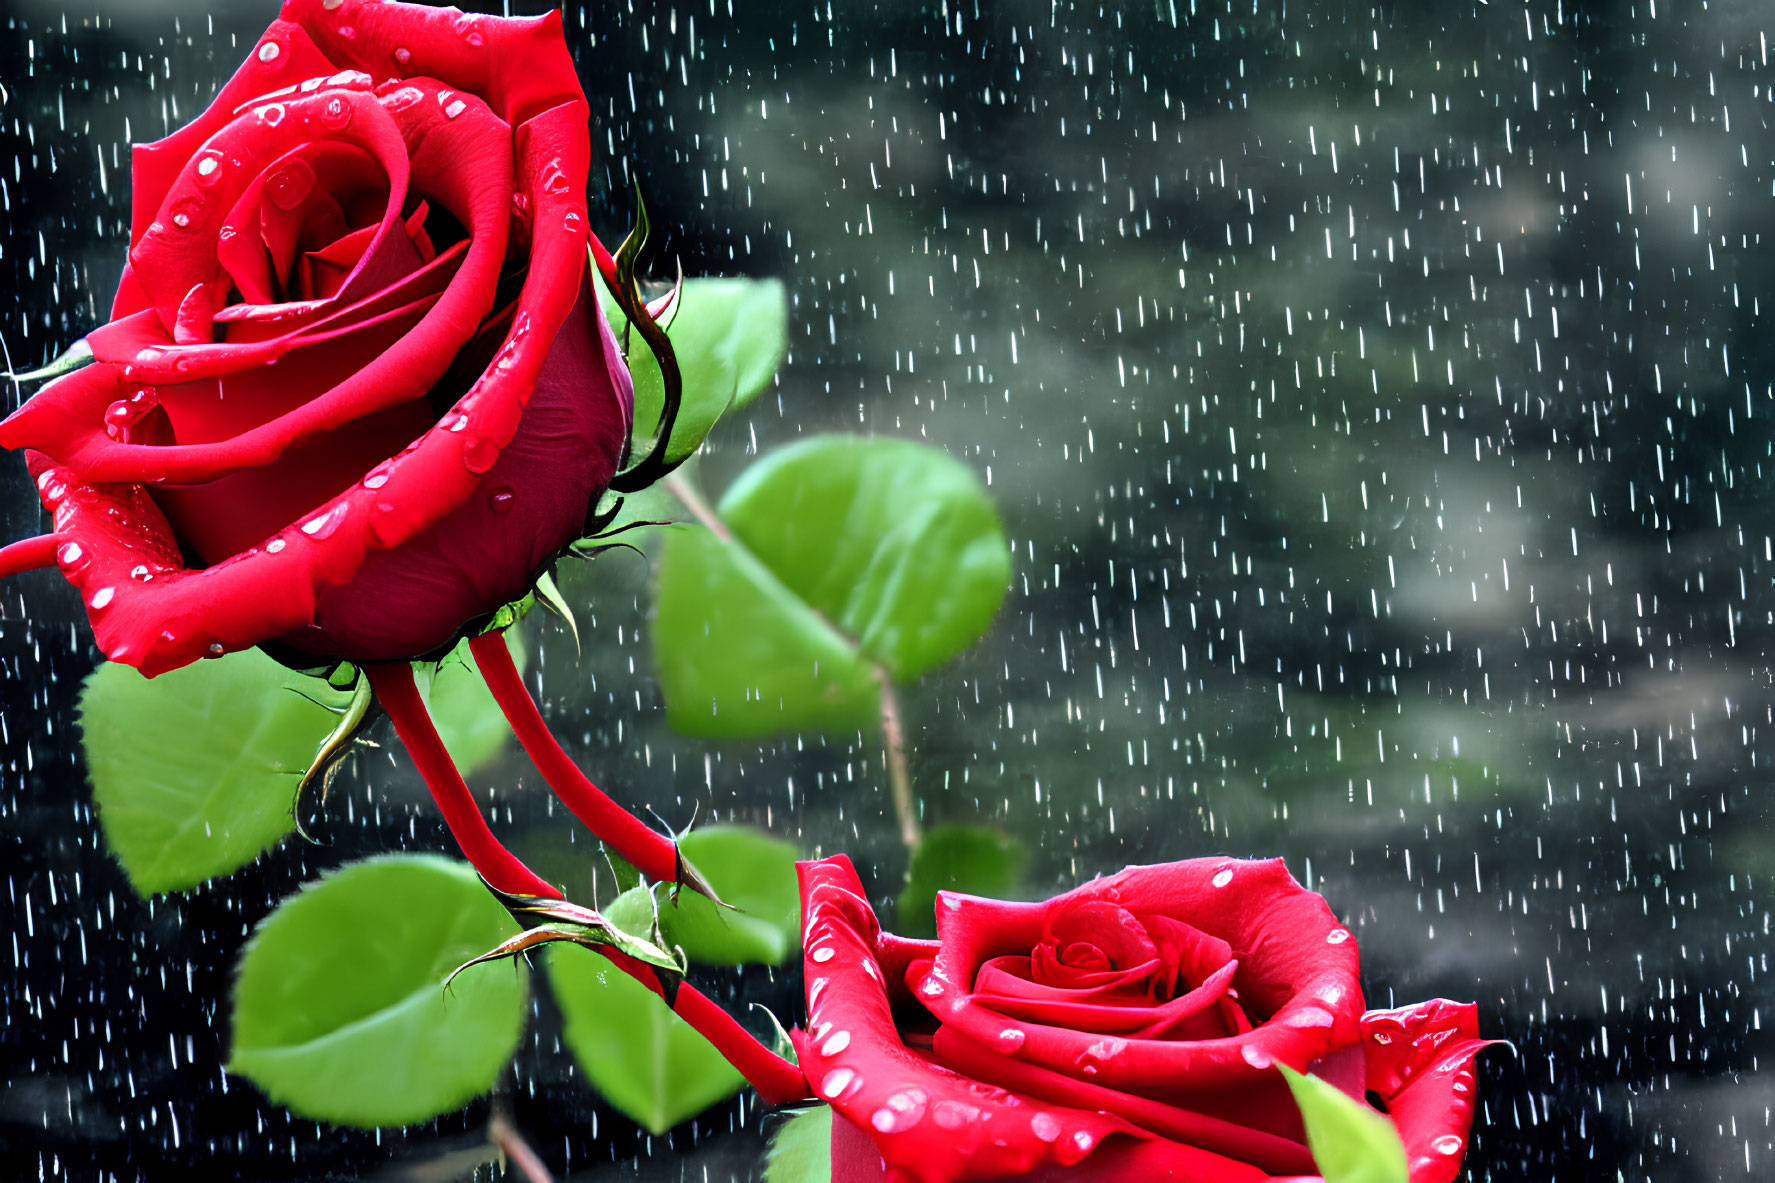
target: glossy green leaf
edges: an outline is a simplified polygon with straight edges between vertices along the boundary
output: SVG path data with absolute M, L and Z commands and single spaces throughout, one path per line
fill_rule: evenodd
M 955 656 L 982 637 L 1007 592 L 1011 571 L 1009 548 L 993 502 L 973 470 L 934 448 L 906 441 L 826 435 L 783 449 L 750 467 L 722 498 L 718 513 L 734 534 L 731 543 L 691 528 L 670 531 L 661 560 L 653 650 L 672 726 L 703 736 L 753 736 L 794 729 L 848 730 L 867 725 L 879 715 L 879 691 L 872 672 L 878 664 L 897 681 L 910 681 Z
M 818 437 L 776 452 L 748 468 L 721 499 L 718 512 L 739 540 L 806 603 L 859 644 L 866 657 L 884 664 L 897 681 L 910 681 L 962 652 L 985 633 L 1009 589 L 1011 558 L 996 506 L 975 471 L 936 448 L 910 441 L 837 435 Z
M 550 948 L 546 955 L 548 979 L 564 1018 L 563 1036 L 581 1070 L 609 1103 L 657 1135 L 738 1091 L 744 1079 L 701 1035 L 670 1011 L 661 999 L 609 963 L 603 956 L 580 948 L 561 945 Z
M 778 1124 L 772 1136 L 767 1156 L 764 1183 L 831 1183 L 831 1145 L 833 1112 L 830 1106 L 821 1104 L 789 1114 Z
M 656 598 L 652 648 L 670 725 L 684 734 L 708 737 L 749 737 L 802 728 L 847 731 L 873 725 L 879 713 L 879 689 L 872 672 L 852 642 L 814 612 L 745 549 L 722 541 L 700 526 L 677 526 L 666 530 Z
M 675 906 L 669 900 L 670 884 L 653 885 L 665 947 L 680 946 L 692 961 L 710 965 L 779 964 L 798 946 L 799 890 L 794 864 L 797 856 L 793 845 L 747 827 L 721 826 L 695 831 L 680 840 L 680 850 L 732 908 L 721 909 L 697 893 L 681 891 Z M 628 931 L 645 935 L 651 928 L 654 911 L 643 888 L 630 888 L 603 910 L 607 919 Z
M 518 928 L 466 864 L 428 855 L 393 855 L 350 864 L 286 900 L 258 927 L 242 958 L 234 994 L 230 1071 L 251 1079 L 274 1101 L 307 1118 L 363 1127 L 408 1124 L 449 1112 L 492 1087 L 517 1046 L 527 1009 L 524 969 L 505 966 L 476 967 L 458 977 L 447 993 L 442 984 L 454 968 L 512 935 Z
M 741 408 L 768 387 L 788 348 L 787 300 L 783 284 L 776 279 L 706 278 L 685 279 L 675 307 L 662 315 L 683 380 L 683 398 L 666 459 L 672 463 L 696 451 L 719 418 L 729 410 Z M 629 362 L 635 390 L 634 435 L 638 448 L 654 436 L 663 404 L 663 389 L 658 364 L 638 334 L 628 333 Z M 625 324 L 600 283 L 600 299 L 621 342 Z
M 415 677 L 443 743 L 463 775 L 470 777 L 490 763 L 512 737 L 511 728 L 479 673 L 465 640 L 439 663 L 415 665 Z M 526 666 L 526 653 L 519 629 L 510 629 L 504 635 L 520 673 Z
M 300 779 L 337 718 L 304 694 L 338 706 L 349 697 L 331 690 L 323 681 L 291 672 L 255 649 L 189 665 L 149 680 L 127 664 L 105 663 L 90 676 L 80 698 L 82 743 L 107 845 L 141 894 L 185 889 L 243 866 L 293 829 L 292 805 Z
M 1353 1098 L 1319 1077 L 1304 1075 L 1278 1064 L 1303 1115 L 1309 1147 L 1326 1183 L 1408 1183 L 1408 1160 L 1394 1123 L 1364 1102 Z
M 937 892 L 950 891 L 996 899 L 1014 898 L 1018 894 L 1027 861 L 1027 852 L 1022 842 L 1012 835 L 990 827 L 953 824 L 936 827 L 926 832 L 910 863 L 906 885 L 897 900 L 898 931 L 907 936 L 934 937 Z

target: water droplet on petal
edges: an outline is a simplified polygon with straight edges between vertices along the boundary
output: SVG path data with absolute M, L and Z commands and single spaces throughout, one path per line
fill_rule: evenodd
M 926 997 L 938 997 L 943 993 L 944 987 L 941 981 L 933 976 L 927 976 L 920 985 L 919 992 Z
M 313 175 L 305 168 L 287 168 L 278 171 L 266 180 L 264 189 L 269 200 L 280 209 L 292 212 L 307 198 L 313 187 Z
M 1351 935 L 1347 929 L 1339 928 L 1331 931 L 1326 938 L 1328 944 L 1337 945 L 1341 944 L 1349 940 Z
M 1011 1052 L 1016 1050 L 1022 1046 L 1026 1039 L 1026 1032 L 1021 1029 L 1007 1027 L 1001 1030 L 995 1037 L 995 1042 L 1002 1051 Z
M 411 86 L 403 86 L 387 94 L 380 96 L 379 101 L 385 109 L 391 112 L 398 112 L 408 109 L 425 97 L 419 88 Z
M 256 109 L 254 113 L 259 120 L 272 127 L 278 126 L 282 121 L 286 113 L 284 105 L 280 103 L 270 103 Z
M 828 946 L 816 949 L 811 952 L 810 956 L 813 961 L 819 964 L 823 964 L 832 959 L 835 955 L 835 950 Z
M 349 505 L 340 502 L 300 525 L 300 530 L 306 535 L 317 540 L 323 540 L 333 535 L 349 514 Z
M 404 65 L 410 62 L 412 55 L 410 49 L 403 47 L 396 47 L 393 52 L 393 56 L 396 61 Z
M 1271 1056 L 1261 1048 L 1253 1044 L 1246 1044 L 1241 1049 L 1241 1056 L 1252 1067 L 1260 1070 L 1269 1068 L 1274 1064 Z
M 928 1098 L 924 1090 L 914 1087 L 890 1095 L 883 1106 L 875 1111 L 871 1118 L 871 1122 L 877 1130 L 883 1133 L 902 1131 L 909 1129 L 921 1121 L 924 1115 Z
M 1326 1011 L 1316 1006 L 1304 1006 L 1286 1017 L 1283 1022 L 1286 1026 L 1306 1029 L 1332 1027 L 1334 1023 L 1334 1017 Z
M 850 1044 L 852 1035 L 847 1031 L 841 1030 L 834 1033 L 821 1044 L 819 1049 L 821 1054 L 825 1056 L 833 1056 L 843 1052 Z
M 453 120 L 462 114 L 466 109 L 467 103 L 463 100 L 457 98 L 444 107 L 444 114 L 446 118 Z
M 213 186 L 221 179 L 222 157 L 219 151 L 211 149 L 202 153 L 196 162 L 195 173 L 199 184 L 206 187 Z
M 115 589 L 108 586 L 97 591 L 89 601 L 90 607 L 93 611 L 99 611 L 104 609 L 113 601 L 115 594 Z
M 464 448 L 463 457 L 464 464 L 469 472 L 479 474 L 487 472 L 496 462 L 499 456 L 499 448 L 489 440 L 479 437 L 469 438 Z
M 464 15 L 456 20 L 453 25 L 454 30 L 469 46 L 479 48 L 484 44 L 484 37 L 479 28 L 479 18 L 472 15 Z
M 1433 1141 L 1432 1146 L 1438 1153 L 1450 1156 L 1460 1153 L 1463 1146 L 1463 1140 L 1458 1136 L 1449 1134 L 1440 1136 Z
M 57 562 L 64 569 L 70 569 L 79 564 L 84 556 L 83 548 L 77 542 L 69 542 L 61 545 L 57 551 Z
M 152 573 L 146 564 L 138 564 L 131 569 L 129 573 L 130 577 L 135 580 L 141 582 L 146 582 L 152 580 Z
M 265 549 L 267 553 L 276 554 L 282 551 L 286 545 L 286 541 L 280 538 L 272 540 L 266 544 Z
M 206 651 L 211 658 L 218 658 L 224 656 L 226 652 L 225 646 L 220 642 L 211 642 L 207 647 Z
M 1214 887 L 1219 888 L 1227 886 L 1231 881 L 1233 877 L 1232 869 L 1224 869 L 1214 875 L 1212 879 L 1212 883 Z
M 1116 1058 L 1127 1048 L 1127 1042 L 1122 1039 L 1110 1037 L 1098 1041 L 1089 1046 L 1084 1053 L 1089 1059 L 1099 1062 L 1107 1061 Z
M 339 9 L 343 4 L 345 0 L 322 0 L 322 7 L 326 10 L 331 11 Z
M 932 1111 L 932 1118 L 935 1124 L 946 1130 L 956 1130 L 978 1117 L 980 1111 L 977 1107 L 955 1100 L 945 1100 L 938 1103 Z
M 344 128 L 352 121 L 353 107 L 341 95 L 328 98 L 322 106 L 320 118 L 323 125 L 332 130 L 339 130 Z
M 1079 1150 L 1088 1152 L 1095 1145 L 1095 1140 L 1090 1133 L 1080 1130 L 1073 1135 L 1073 1141 Z
M 276 62 L 281 56 L 281 46 L 275 41 L 267 41 L 261 44 L 257 52 L 257 59 L 262 63 L 270 64 Z
M 1057 1141 L 1062 1132 L 1060 1122 L 1051 1114 L 1044 1112 L 1038 1112 L 1031 1117 L 1031 1128 L 1036 1137 L 1045 1142 L 1051 1143 Z
M 362 478 L 361 482 L 364 487 L 373 490 L 382 488 L 387 482 L 392 472 L 393 465 L 392 461 L 384 461 L 376 466 Z
M 577 210 L 568 210 L 563 216 L 563 228 L 567 233 L 576 234 L 583 232 L 584 224 L 584 217 Z
M 488 495 L 487 502 L 491 511 L 496 514 L 503 515 L 509 513 L 515 503 L 515 494 L 509 487 L 501 486 L 491 491 Z
M 838 1067 L 825 1076 L 820 1087 L 820 1094 L 828 1100 L 836 1099 L 857 1080 L 857 1073 L 849 1067 Z

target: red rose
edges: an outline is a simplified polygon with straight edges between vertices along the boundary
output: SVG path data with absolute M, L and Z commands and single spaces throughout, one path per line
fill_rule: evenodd
M 1198 1180 L 1202 1183 L 1317 1178 L 1296 1105 L 1275 1064 L 1311 1071 L 1360 1099 L 1369 1089 L 1381 1096 L 1408 1149 L 1412 1183 L 1446 1183 L 1458 1173 L 1476 1098 L 1472 1059 L 1481 1047 L 1474 1006 L 1435 1001 L 1398 1011 L 1364 1013 L 1355 943 L 1320 897 L 1298 886 L 1280 863 L 1211 858 L 1129 869 L 1042 903 L 1007 903 L 944 892 L 938 901 L 938 941 L 915 941 L 882 933 L 850 862 L 842 856 L 800 864 L 809 1029 L 795 1035 L 800 1062 L 814 1091 L 834 1106 L 833 1179 L 936 1183 L 958 1180 Z
M 134 151 L 130 255 L 109 321 L 86 338 L 97 361 L 49 385 L 0 426 L 0 446 L 23 450 L 55 529 L 50 539 L 23 544 L 33 557 L 54 546 L 61 570 L 82 591 L 101 649 L 149 674 L 265 642 L 319 659 L 396 660 L 429 654 L 452 642 L 465 624 L 524 594 L 538 573 L 582 528 L 627 447 L 631 401 L 629 377 L 587 285 L 588 112 L 555 13 L 519 21 L 371 0 L 290 0 L 210 108 L 178 133 Z

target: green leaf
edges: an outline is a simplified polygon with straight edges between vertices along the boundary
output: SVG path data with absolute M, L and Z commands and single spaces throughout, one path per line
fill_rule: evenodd
M 515 933 L 517 927 L 467 865 L 430 855 L 392 855 L 350 864 L 283 902 L 259 927 L 243 955 L 235 988 L 229 1070 L 255 1082 L 271 1099 L 304 1117 L 360 1127 L 410 1124 L 452 1111 L 493 1086 L 518 1044 L 527 1008 L 524 970 L 499 967 L 465 973 L 445 992 L 442 984 L 452 969 Z
M 718 508 L 734 539 L 724 543 L 705 530 L 669 530 L 661 562 L 653 649 L 671 725 L 689 734 L 710 737 L 755 736 L 796 729 L 849 730 L 868 725 L 880 712 L 873 670 L 878 663 L 897 681 L 910 681 L 957 655 L 983 635 L 1007 592 L 1011 571 L 1009 549 L 992 499 L 972 470 L 937 449 L 907 441 L 826 435 L 783 449 L 750 467 L 729 490 Z
M 479 673 L 466 640 L 434 667 L 429 663 L 415 665 L 415 677 L 443 743 L 464 776 L 472 776 L 494 760 L 512 736 L 511 728 Z M 526 652 L 518 629 L 503 633 L 520 673 L 526 666 Z
M 879 689 L 869 667 L 849 640 L 814 612 L 745 549 L 723 542 L 702 527 L 678 526 L 665 530 L 653 631 L 654 658 L 671 726 L 684 734 L 706 737 L 751 737 L 800 728 L 845 731 L 871 726 L 879 713 Z
M 606 1101 L 657 1135 L 738 1091 L 744 1079 L 701 1035 L 670 1011 L 662 1000 L 609 963 L 604 957 L 577 947 L 556 946 L 546 952 L 547 974 L 564 1019 L 563 1035 L 577 1062 Z
M 685 279 L 674 308 L 662 315 L 683 380 L 683 399 L 665 460 L 672 463 L 696 451 L 723 413 L 746 405 L 767 387 L 787 352 L 788 324 L 785 288 L 778 279 L 708 278 Z M 628 334 L 629 363 L 634 382 L 634 437 L 639 449 L 657 432 L 663 403 L 663 387 L 657 363 L 638 334 Z M 600 283 L 600 298 L 620 341 L 623 337 L 624 321 Z
M 303 694 L 340 706 L 348 699 L 321 681 L 291 672 L 256 649 L 185 666 L 150 681 L 129 665 L 101 664 L 88 679 L 80 700 L 82 743 L 108 847 L 142 894 L 186 889 L 245 865 L 292 830 L 295 792 L 318 747 L 334 726 L 335 716 Z
M 710 965 L 779 964 L 798 946 L 799 890 L 795 867 L 796 851 L 792 845 L 747 827 L 719 826 L 693 832 L 680 840 L 680 850 L 733 909 L 720 909 L 703 896 L 683 890 L 675 906 L 668 901 L 669 884 L 652 885 L 666 947 L 680 946 L 692 961 Z M 629 932 L 645 936 L 650 930 L 655 910 L 643 888 L 625 890 L 603 913 L 608 920 Z
M 833 1116 L 831 1106 L 821 1104 L 786 1115 L 773 1133 L 767 1155 L 764 1183 L 831 1183 L 831 1136 Z
M 1303 1115 L 1309 1146 L 1326 1183 L 1408 1183 L 1408 1164 L 1405 1150 L 1393 1122 L 1362 1101 L 1356 1100 L 1322 1079 L 1297 1073 L 1285 1065 L 1278 1064 Z
M 1027 862 L 1027 852 L 1022 842 L 1012 835 L 990 827 L 954 824 L 935 827 L 925 833 L 908 869 L 907 882 L 896 904 L 899 931 L 908 936 L 935 936 L 936 893 L 946 890 L 997 899 L 1011 898 L 1017 894 Z

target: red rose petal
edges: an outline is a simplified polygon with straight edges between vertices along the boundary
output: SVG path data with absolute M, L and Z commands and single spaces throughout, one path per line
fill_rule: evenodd
M 338 219 L 332 237 L 344 228 L 342 211 L 317 179 L 311 159 L 351 159 L 346 153 L 366 155 L 379 163 L 397 203 L 406 186 L 408 154 L 414 141 L 414 116 L 392 115 L 367 91 L 330 88 L 266 101 L 223 126 L 209 139 L 205 155 L 192 158 L 174 179 L 152 221 L 132 245 L 129 258 L 137 281 L 153 300 L 170 332 L 179 297 L 194 283 L 216 281 L 222 274 L 216 248 L 227 233 L 265 234 L 275 250 L 292 250 L 307 217 Z M 250 202 L 256 225 L 239 221 L 242 196 L 265 186 L 270 199 Z M 344 123 L 328 116 L 334 109 L 345 115 Z M 215 169 L 206 177 L 202 171 L 214 161 Z M 287 263 L 273 272 L 287 275 Z
M 1249 1120 L 1237 1121 L 1123 1092 L 1006 1056 L 944 1027 L 937 1033 L 934 1048 L 938 1061 L 961 1074 L 1049 1102 L 1083 1110 L 1100 1110 L 1114 1114 L 1151 1133 L 1262 1168 L 1272 1174 L 1302 1174 L 1311 1172 L 1315 1163 L 1303 1141 L 1255 1127 Z M 1271 1104 L 1276 1108 L 1290 1109 L 1283 1089 L 1277 1088 Z
M 256 97 L 310 77 L 330 75 L 337 69 L 300 26 L 284 19 L 274 21 L 247 52 L 242 64 L 206 110 L 188 124 L 160 141 L 131 147 L 132 208 L 131 245 L 137 243 L 156 216 L 173 183 L 212 135 L 232 120 L 234 110 Z M 139 289 L 126 282 L 120 288 L 112 318 L 135 313 L 145 306 Z
M 523 595 L 538 572 L 581 532 L 587 507 L 614 474 L 627 433 L 627 409 L 632 397 L 617 345 L 585 282 L 578 301 L 555 337 L 515 433 L 490 463 L 481 482 L 482 495 L 473 497 L 396 551 L 372 553 L 351 583 L 325 590 L 319 597 L 315 626 L 285 640 L 305 650 L 408 657 L 452 634 L 469 619 Z
M 1367 1057 L 1367 1086 L 1381 1096 L 1405 1144 L 1411 1183 L 1450 1183 L 1458 1177 L 1477 1100 L 1477 1090 L 1473 1062 L 1479 1051 L 1500 1041 L 1479 1038 L 1476 1006 L 1437 999 L 1394 1010 L 1369 1012 L 1362 1019 L 1363 1046 Z
M 586 233 L 583 185 L 589 162 L 587 113 L 555 15 L 534 20 L 472 19 L 474 38 L 460 33 L 459 14 L 395 3 L 363 10 L 356 52 L 388 57 L 381 67 L 353 59 L 338 9 L 294 2 L 285 8 L 339 54 L 323 56 L 307 32 L 286 21 L 274 24 L 215 105 L 189 127 L 138 155 L 134 249 L 118 293 L 119 322 L 94 333 L 100 363 L 52 384 L 0 427 L 0 446 L 29 446 L 62 530 L 84 540 L 72 580 L 87 588 L 96 637 L 109 654 L 153 674 L 202 656 L 297 632 L 312 624 L 322 592 L 350 583 L 371 553 L 408 542 L 472 500 L 503 450 L 531 437 L 520 429 L 558 330 L 581 293 Z M 425 216 L 402 196 L 401 174 L 467 230 L 467 241 L 381 293 L 359 290 L 386 277 L 371 271 L 388 256 L 373 243 L 330 301 L 216 312 L 225 340 L 202 345 L 191 294 L 199 281 L 231 281 L 215 249 L 189 250 L 236 202 L 263 162 L 320 141 L 358 145 L 375 154 L 390 182 L 384 220 Z M 451 412 L 387 464 L 266 539 L 201 571 L 181 568 L 179 542 L 140 482 L 196 485 L 265 466 L 336 429 L 418 402 L 486 318 L 507 258 L 513 192 L 523 192 L 532 211 L 524 285 L 493 363 Z M 173 410 L 195 437 L 220 428 L 213 414 L 193 418 L 191 400 L 244 391 L 252 381 L 241 372 L 311 347 L 361 348 L 354 336 L 418 316 L 390 348 L 322 392 L 237 434 L 190 444 L 174 439 Z M 139 382 L 160 386 L 167 401 L 131 435 L 105 436 L 106 409 L 131 397 Z M 627 433 L 629 394 L 620 366 L 604 376 L 600 437 Z M 402 225 L 394 266 L 396 271 L 431 252 L 423 226 Z M 341 236 L 304 218 L 295 246 L 323 256 Z M 361 185 L 334 195 L 348 231 L 366 216 Z M 586 513 L 584 503 L 557 512 L 542 537 L 570 537 Z M 410 68 L 443 81 L 414 78 L 384 105 L 369 89 Z M 278 294 L 268 273 L 247 277 L 248 299 Z M 456 610 L 472 615 L 497 605 L 469 603 L 488 587 L 466 587 Z M 608 465 L 605 446 L 593 444 L 589 472 Z M 392 47 L 412 47 L 397 71 Z M 533 438 L 552 435 L 546 411 Z M 360 64 L 364 76 L 336 72 Z
M 1100 900 L 1089 900 L 1049 911 L 1043 935 L 1031 954 L 1032 980 L 1045 985 L 1069 987 L 1094 971 L 1123 970 L 1153 965 L 1157 950 L 1138 919 L 1115 904 Z
M 1042 1166 L 1017 1176 L 1018 1183 L 1129 1183 L 1134 1180 L 1179 1183 L 1285 1183 L 1253 1167 L 1186 1146 L 1112 1135 L 1093 1153 L 1073 1166 Z M 846 1183 L 896 1183 L 934 1178 L 911 1169 L 888 1168 L 869 1134 L 835 1112 L 831 1145 L 831 1178 Z
M 879 927 L 848 858 L 800 863 L 810 1029 L 795 1036 L 800 1061 L 817 1093 L 832 1104 L 840 1117 L 870 1131 L 893 1177 L 938 1183 L 1017 1176 L 1046 1164 L 1070 1165 L 1086 1158 L 1105 1138 L 1131 1128 L 1110 1115 L 1047 1105 L 949 1072 L 903 1045 L 898 1034 L 887 989 L 898 978 L 885 973 L 877 957 Z
M 1243 1003 L 1288 1014 L 1241 1035 L 1190 1042 L 1154 1039 L 1104 1040 L 1091 1032 L 1040 1023 L 1021 1024 L 1023 1040 L 1006 1054 L 1123 1091 L 1151 1093 L 1184 1078 L 1203 1087 L 1228 1087 L 1265 1078 L 1277 1060 L 1299 1069 L 1338 1046 L 1352 1042 L 1361 1005 L 1356 949 L 1321 898 L 1299 886 L 1277 860 L 1255 864 L 1206 859 L 1129 870 L 1091 883 L 1041 905 L 1009 905 L 962 896 L 945 896 L 937 913 L 942 950 L 935 965 L 948 981 L 972 982 L 984 956 L 1008 952 L 1028 936 L 1039 912 L 1073 907 L 1081 900 L 1104 900 L 1138 912 L 1185 911 L 1192 926 L 1245 952 L 1237 980 Z M 955 990 L 929 1003 L 939 1020 L 987 1047 L 999 1046 L 1003 1019 L 973 994 Z
M 1161 1004 L 1127 1005 L 1031 995 L 1008 986 L 1008 976 L 989 968 L 977 977 L 973 995 L 983 1005 L 1006 1018 L 1061 1027 L 1084 1032 L 1148 1039 L 1213 1038 L 1235 1033 L 1221 1028 L 1200 1034 L 1180 1035 L 1178 1030 L 1197 1017 L 1207 1014 L 1219 1022 L 1218 1005 L 1238 968 L 1238 962 L 1229 962 L 1223 969 L 1188 994 Z
M 365 71 L 378 83 L 392 77 L 436 79 L 453 88 L 479 97 L 514 127 L 579 92 L 577 74 L 565 48 L 559 11 L 532 18 L 492 18 L 422 5 L 368 3 L 355 0 L 330 8 L 321 0 L 285 0 L 283 19 L 298 22 L 340 67 Z

